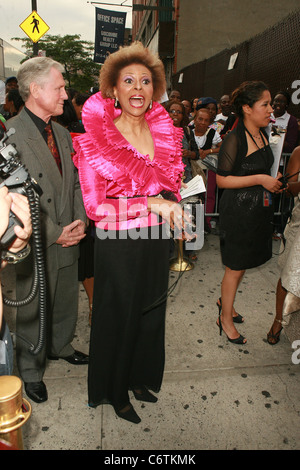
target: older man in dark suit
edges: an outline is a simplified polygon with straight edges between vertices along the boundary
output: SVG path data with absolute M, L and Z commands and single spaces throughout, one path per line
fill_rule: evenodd
M 43 379 L 47 357 L 55 360 L 62 358 L 73 364 L 86 364 L 89 356 L 73 349 L 71 344 L 76 326 L 78 307 L 78 273 L 77 266 L 79 250 L 77 245 L 85 235 L 86 216 L 76 170 L 72 161 L 72 142 L 68 131 L 50 118 L 62 114 L 64 101 L 67 97 L 63 75 L 63 66 L 49 58 L 37 57 L 24 62 L 18 73 L 19 91 L 26 105 L 17 117 L 10 119 L 6 127 L 15 129 L 15 134 L 9 138 L 9 142 L 15 144 L 21 160 L 42 189 L 43 193 L 40 199 L 41 213 L 41 229 L 44 248 L 47 291 L 47 340 L 45 346 L 39 354 L 33 355 L 29 350 L 28 345 L 22 338 L 36 345 L 39 321 L 39 306 L 37 297 L 28 305 L 17 309 L 17 362 L 20 374 L 25 384 L 25 390 L 29 398 L 39 403 L 47 400 L 48 396 Z M 30 290 L 33 273 L 33 257 L 17 267 L 17 298 L 24 298 Z

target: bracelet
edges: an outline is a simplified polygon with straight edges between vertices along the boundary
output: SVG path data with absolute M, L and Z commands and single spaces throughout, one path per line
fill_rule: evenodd
M 31 251 L 31 248 L 29 244 L 25 246 L 25 248 L 20 251 L 16 253 L 13 253 L 8 250 L 2 252 L 1 255 L 1 261 L 5 261 L 9 264 L 16 264 L 27 258 Z

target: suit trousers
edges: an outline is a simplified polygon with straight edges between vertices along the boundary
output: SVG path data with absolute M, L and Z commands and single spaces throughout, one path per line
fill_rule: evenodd
M 38 341 L 39 327 L 39 301 L 38 294 L 30 304 L 17 308 L 17 339 L 16 356 L 19 372 L 24 382 L 30 382 L 41 381 L 45 372 L 47 354 L 63 357 L 70 355 L 75 351 L 71 344 L 74 337 L 78 313 L 78 261 L 67 267 L 57 267 L 56 247 L 52 246 L 46 250 L 45 263 L 46 268 L 47 322 L 45 345 L 37 355 L 33 355 L 29 350 L 28 340 L 36 346 Z M 16 286 L 17 299 L 23 299 L 29 293 L 32 282 L 32 270 L 25 272 L 22 265 L 26 260 L 20 264 L 20 272 L 17 271 Z M 32 263 L 32 258 L 27 261 Z

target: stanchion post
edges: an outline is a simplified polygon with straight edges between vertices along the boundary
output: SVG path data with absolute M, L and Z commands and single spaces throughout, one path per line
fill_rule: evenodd
M 29 402 L 22 398 L 22 382 L 17 376 L 0 376 L 0 441 L 6 442 L 10 448 L 18 450 L 23 450 L 23 439 L 21 427 L 26 423 L 31 414 L 31 406 Z
M 192 270 L 194 268 L 194 264 L 188 260 L 188 259 L 183 256 L 183 241 L 182 239 L 178 239 L 177 241 L 176 239 L 177 251 L 177 258 L 174 258 L 170 260 L 169 270 L 173 271 L 180 272 Z

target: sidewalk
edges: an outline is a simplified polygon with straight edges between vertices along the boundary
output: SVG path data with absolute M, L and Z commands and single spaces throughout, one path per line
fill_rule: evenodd
M 245 323 L 239 326 L 239 332 L 249 339 L 245 346 L 230 344 L 224 334 L 220 336 L 216 325 L 217 315 L 216 301 L 220 295 L 220 288 L 223 272 L 219 250 L 219 238 L 215 235 L 209 234 L 195 264 L 194 269 L 184 274 L 168 300 L 166 338 L 166 365 L 163 385 L 156 404 L 131 401 L 142 420 L 137 426 L 116 417 L 112 407 L 108 405 L 92 409 L 87 406 L 87 366 L 74 366 L 62 360 L 49 363 L 44 379 L 47 386 L 49 398 L 44 404 L 32 403 L 32 416 L 22 429 L 25 450 L 162 450 L 166 451 L 203 450 L 300 450 L 300 365 L 293 364 L 291 343 L 283 332 L 279 344 L 271 347 L 266 341 L 266 335 L 273 321 L 275 306 L 275 292 L 278 278 L 277 255 L 262 267 L 247 271 L 240 286 L 236 302 L 236 310 L 245 317 Z M 79 315 L 76 338 L 73 343 L 75 348 L 87 353 L 89 348 L 88 301 L 80 284 Z M 11 284 L 4 280 L 4 293 L 10 297 Z M 177 279 L 178 273 L 170 272 L 170 284 Z M 274 253 L 279 251 L 279 242 L 274 241 Z

